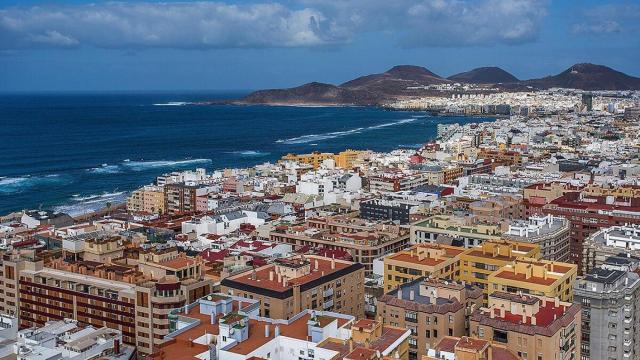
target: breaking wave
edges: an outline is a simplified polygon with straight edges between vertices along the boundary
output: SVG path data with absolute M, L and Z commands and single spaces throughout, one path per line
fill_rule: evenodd
M 8 194 L 19 193 L 36 187 L 43 186 L 65 184 L 72 182 L 71 178 L 65 175 L 51 174 L 52 175 L 32 176 L 28 175 L 13 177 L 0 177 L 0 194 Z
M 331 132 L 319 134 L 313 134 L 290 138 L 277 140 L 276 143 L 289 144 L 289 145 L 296 144 L 301 144 L 314 142 L 341 137 L 373 130 L 381 129 L 383 128 L 400 125 L 412 122 L 417 120 L 417 118 L 410 118 L 366 127 L 361 127 L 343 131 Z

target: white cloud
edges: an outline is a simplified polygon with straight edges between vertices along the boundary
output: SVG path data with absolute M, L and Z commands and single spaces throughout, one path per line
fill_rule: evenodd
M 595 6 L 582 11 L 579 17 L 580 21 L 572 26 L 572 31 L 576 34 L 592 35 L 601 36 L 636 32 L 640 32 L 640 5 L 628 3 L 622 3 L 620 4 L 608 4 Z
M 308 47 L 348 43 L 362 32 L 381 31 L 394 34 L 404 46 L 461 46 L 503 43 L 516 44 L 535 40 L 541 20 L 545 16 L 546 0 L 293 0 L 285 3 L 257 3 L 238 5 L 219 2 L 114 2 L 79 5 L 51 5 L 0 9 L 0 49 L 15 49 L 39 47 L 68 47 L 91 46 L 106 48 L 145 48 L 149 47 L 202 49 L 213 48 Z

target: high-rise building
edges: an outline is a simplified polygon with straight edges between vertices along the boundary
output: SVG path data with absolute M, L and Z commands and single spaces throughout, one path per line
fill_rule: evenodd
M 46 263 L 32 251 L 22 253 L 16 252 L 3 255 L 3 270 L 0 276 L 0 286 L 4 292 L 0 304 L 3 312 L 18 316 L 21 327 L 39 326 L 51 320 L 74 319 L 83 324 L 120 330 L 124 343 L 135 345 L 140 352 L 149 354 L 169 331 L 168 315 L 171 309 L 181 306 L 211 292 L 212 282 L 204 278 L 204 261 L 200 258 L 189 258 L 173 249 L 159 251 L 151 250 L 141 251 L 135 265 L 113 261 L 102 262 L 83 260 L 73 260 L 53 259 Z
M 581 97 L 582 107 L 587 111 L 592 111 L 593 109 L 593 94 L 589 93 L 583 93 Z
M 582 359 L 586 360 L 605 359 L 636 359 L 640 357 L 640 327 L 638 323 L 640 319 L 640 276 L 635 272 L 613 269 L 606 266 L 592 269 L 585 276 L 576 282 L 574 302 L 582 305 L 581 342 Z

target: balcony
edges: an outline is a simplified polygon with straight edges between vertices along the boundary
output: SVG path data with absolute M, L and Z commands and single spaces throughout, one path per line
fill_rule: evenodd
M 333 300 L 329 300 L 329 301 L 323 303 L 323 309 L 325 310 L 329 308 L 333 307 L 334 303 Z

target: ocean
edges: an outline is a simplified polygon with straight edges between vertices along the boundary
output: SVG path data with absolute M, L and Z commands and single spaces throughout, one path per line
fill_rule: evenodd
M 438 116 L 417 112 L 387 111 L 379 108 L 359 107 L 296 107 L 274 106 L 196 105 L 188 103 L 214 99 L 238 98 L 244 93 L 222 92 L 201 93 L 189 92 L 179 93 L 159 92 L 155 93 L 72 93 L 0 94 L 0 214 L 23 209 L 43 208 L 79 214 L 101 208 L 108 202 L 115 203 L 125 201 L 128 192 L 153 181 L 156 176 L 166 172 L 204 167 L 209 170 L 228 167 L 244 167 L 275 160 L 288 153 L 306 153 L 314 151 L 338 152 L 347 148 L 387 151 L 402 147 L 415 148 L 435 137 L 437 123 L 462 123 L 488 121 L 492 119 Z

